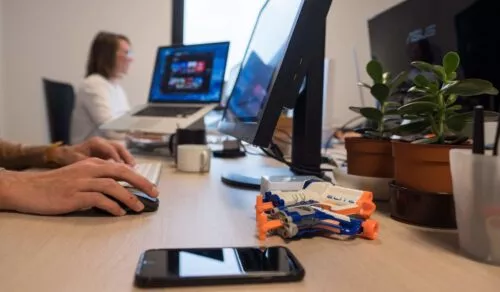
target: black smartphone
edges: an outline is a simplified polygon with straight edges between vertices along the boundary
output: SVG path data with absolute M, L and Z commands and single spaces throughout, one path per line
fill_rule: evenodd
M 270 247 L 236 247 L 214 248 L 172 249 L 159 249 L 147 250 L 141 254 L 135 274 L 135 286 L 143 288 L 213 285 L 258 283 L 289 282 L 302 280 L 305 274 L 305 270 L 288 248 L 280 246 Z

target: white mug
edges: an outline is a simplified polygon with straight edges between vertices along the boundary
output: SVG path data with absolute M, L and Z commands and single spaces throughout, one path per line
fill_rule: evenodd
M 210 168 L 211 155 L 211 151 L 209 147 L 205 145 L 186 144 L 182 144 L 177 146 L 177 170 L 185 172 L 208 172 Z

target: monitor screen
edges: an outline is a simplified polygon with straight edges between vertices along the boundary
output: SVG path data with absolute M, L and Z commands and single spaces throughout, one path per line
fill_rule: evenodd
M 289 175 L 296 174 L 321 176 L 321 142 L 322 116 L 326 23 L 332 0 L 268 0 L 261 9 L 252 33 L 237 77 L 228 100 L 224 115 L 218 126 L 219 131 L 256 146 L 265 147 L 273 146 L 273 139 L 280 117 L 284 112 L 293 109 L 293 134 L 291 138 L 291 163 L 286 162 L 292 171 L 276 172 L 262 169 L 248 174 L 224 172 L 221 181 L 234 186 L 259 189 L 261 177 L 267 175 Z M 276 152 L 276 158 L 284 163 L 283 156 Z
M 457 51 L 461 57 L 461 65 L 458 71 L 459 78 L 481 78 L 491 81 L 496 87 L 500 87 L 500 76 L 497 72 L 500 62 L 499 54 L 500 46 L 500 35 L 497 31 L 496 23 L 500 13 L 497 0 L 407 0 L 373 17 L 368 23 L 372 56 L 383 64 L 385 69 L 395 74 L 403 70 L 409 71 L 411 79 L 421 72 L 410 66 L 410 61 L 424 61 L 435 64 L 440 64 L 444 55 L 449 51 Z M 498 110 L 498 99 L 486 96 L 479 98 L 459 98 L 458 102 L 469 110 L 476 104 L 481 104 L 486 108 L 492 110 Z
M 304 0 L 272 0 L 265 3 L 260 13 L 244 57 L 240 71 L 227 104 L 225 118 L 233 122 L 250 123 L 258 123 L 268 100 L 273 83 L 282 61 L 297 19 Z
M 161 47 L 158 49 L 149 98 L 149 102 L 182 102 L 205 103 L 219 103 L 221 98 L 229 46 L 229 42 L 218 43 L 170 47 Z

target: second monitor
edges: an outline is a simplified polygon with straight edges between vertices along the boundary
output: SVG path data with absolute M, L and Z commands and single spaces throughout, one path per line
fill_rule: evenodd
M 227 104 L 223 119 L 219 128 L 222 132 L 258 146 L 266 147 L 270 145 L 277 122 L 284 109 L 294 109 L 293 119 L 292 158 L 289 164 L 292 173 L 322 176 L 321 167 L 321 150 L 323 87 L 326 21 L 332 0 L 268 0 L 261 10 L 247 47 L 240 71 Z M 223 177 L 224 182 L 238 186 L 258 188 L 261 176 L 270 175 L 265 171 L 258 171 L 248 175 L 227 173 Z

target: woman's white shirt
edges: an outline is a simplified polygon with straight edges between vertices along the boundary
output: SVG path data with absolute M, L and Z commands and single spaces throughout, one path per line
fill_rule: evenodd
M 119 84 L 110 81 L 98 74 L 92 74 L 85 79 L 78 89 L 76 96 L 75 107 L 73 111 L 71 129 L 71 144 L 79 143 L 93 136 L 99 136 L 109 138 L 114 138 L 115 134 L 112 132 L 99 130 L 99 126 L 112 119 L 124 114 L 130 110 L 130 105 L 125 92 Z

